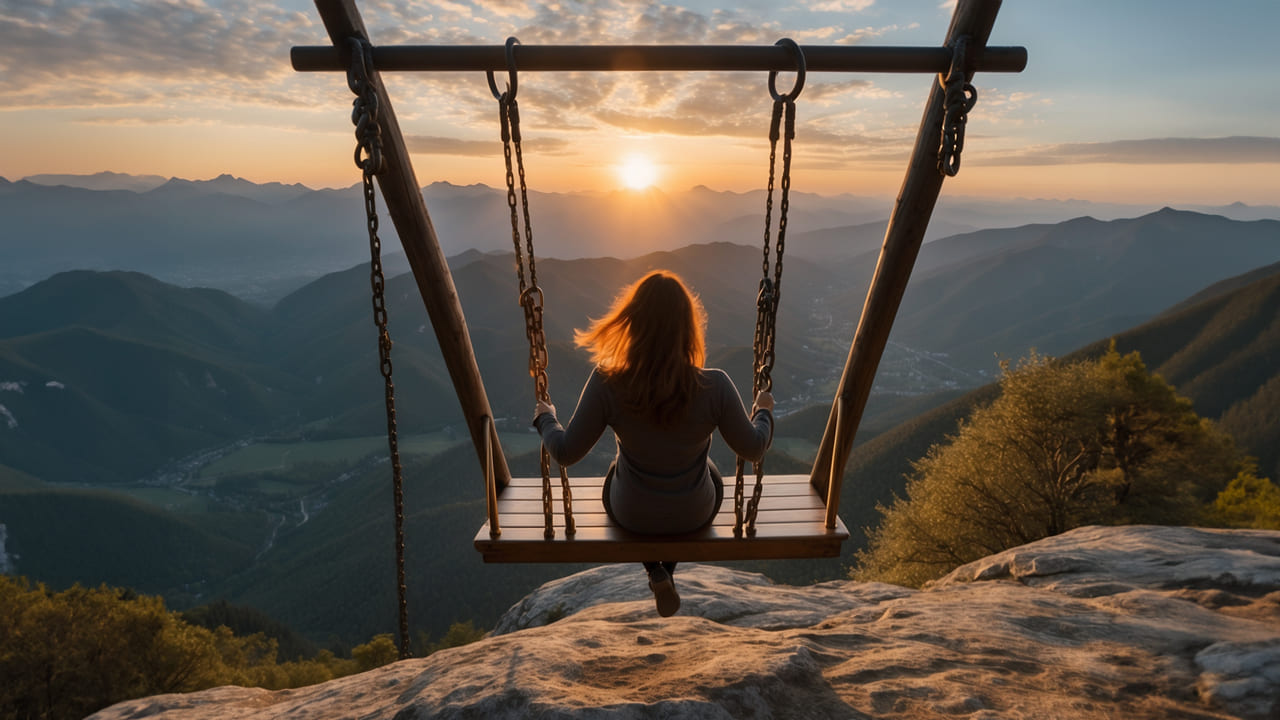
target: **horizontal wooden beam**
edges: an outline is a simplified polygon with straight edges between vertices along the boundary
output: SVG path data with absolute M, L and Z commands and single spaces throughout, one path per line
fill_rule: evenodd
M 795 69 L 795 60 L 785 46 L 707 45 L 516 45 L 513 51 L 518 71 L 786 71 Z M 818 46 L 801 46 L 808 72 L 945 73 L 950 69 L 952 50 L 942 46 L 864 46 L 860 45 Z M 407 45 L 403 46 L 376 46 L 372 49 L 374 65 L 379 72 L 418 71 L 506 71 L 505 47 L 501 45 Z M 291 49 L 291 62 L 296 71 L 345 71 L 350 63 L 350 51 L 329 46 L 296 46 Z M 1021 72 L 1028 63 L 1025 47 L 988 47 L 972 59 L 969 70 L 985 72 Z

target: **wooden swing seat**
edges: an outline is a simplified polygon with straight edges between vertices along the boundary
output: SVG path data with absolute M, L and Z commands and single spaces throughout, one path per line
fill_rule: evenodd
M 674 536 L 654 536 L 631 533 L 611 523 L 600 499 L 603 477 L 571 479 L 572 504 L 576 533 L 566 537 L 559 479 L 552 479 L 555 538 L 545 539 L 541 478 L 515 478 L 498 494 L 499 537 L 491 537 L 488 521 L 480 529 L 473 542 L 485 562 L 502 563 L 637 562 L 657 560 L 700 561 L 839 557 L 841 543 L 849 537 L 848 529 L 837 516 L 835 529 L 827 529 L 824 499 L 814 490 L 807 475 L 766 476 L 754 536 L 735 537 L 732 478 L 726 478 L 726 494 L 721 510 L 712 525 L 696 533 Z M 753 484 L 754 478 L 748 479 L 748 494 Z

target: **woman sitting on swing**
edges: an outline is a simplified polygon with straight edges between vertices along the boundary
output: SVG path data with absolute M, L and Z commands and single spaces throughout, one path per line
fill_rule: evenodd
M 602 502 L 611 520 L 624 529 L 641 534 L 685 534 L 704 528 L 714 520 L 724 496 L 723 479 L 708 455 L 712 433 L 717 427 L 730 449 L 747 460 L 757 461 L 772 443 L 774 400 L 769 392 L 760 392 L 748 416 L 731 379 L 721 370 L 704 368 L 706 314 L 699 300 L 674 273 L 656 269 L 619 293 L 608 313 L 575 333 L 575 343 L 589 351 L 596 366 L 582 391 L 576 410 L 566 428 L 557 421 L 554 404 L 538 402 L 533 423 L 550 455 L 561 465 L 571 465 L 586 455 L 609 426 L 614 431 L 618 453 L 603 483 Z M 660 616 L 671 616 L 681 603 L 673 581 L 674 561 L 658 559 L 644 563 Z

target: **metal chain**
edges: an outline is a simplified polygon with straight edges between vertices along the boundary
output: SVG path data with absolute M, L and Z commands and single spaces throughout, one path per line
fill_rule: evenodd
M 789 45 L 797 58 L 798 69 L 795 87 L 786 94 L 778 93 L 775 86 L 777 72 L 770 73 L 769 90 L 774 99 L 769 132 L 770 149 L 762 259 L 762 276 L 757 297 L 757 318 L 753 340 L 753 398 L 761 392 L 772 391 L 772 371 L 775 359 L 776 317 L 779 304 L 789 207 L 790 175 L 796 116 L 795 101 L 804 85 L 805 64 L 802 52 L 793 40 L 785 39 L 776 43 Z M 737 460 L 734 495 L 735 535 L 740 537 L 745 527 L 748 535 L 755 536 L 755 524 L 763 489 L 764 470 L 763 459 L 752 462 L 756 477 L 750 500 L 745 499 L 745 461 L 740 456 Z M 778 229 L 772 279 L 770 275 L 770 243 L 778 141 L 783 138 L 783 154 Z
M 753 398 L 759 392 L 761 380 L 760 374 L 762 351 L 764 343 L 767 308 L 772 305 L 772 282 L 769 276 L 770 264 L 772 220 L 777 151 L 777 144 L 781 134 L 781 124 L 784 114 L 785 100 L 778 99 L 773 103 L 769 134 L 770 149 L 762 249 L 762 276 L 758 287 L 757 304 L 757 316 L 753 337 Z M 745 500 L 745 460 L 739 456 L 736 463 L 734 496 L 735 534 L 740 536 L 747 523 Z M 758 462 L 754 466 L 762 469 L 762 463 Z
M 544 295 L 537 282 L 536 268 L 526 175 L 524 167 L 518 103 L 515 96 L 518 86 L 512 47 L 519 42 L 513 37 L 506 41 L 509 79 L 507 92 L 499 93 L 492 72 L 487 73 L 490 88 L 498 102 L 504 156 L 507 199 L 511 224 L 513 249 L 516 261 L 520 304 L 524 312 L 526 333 L 530 345 L 528 365 L 529 372 L 534 381 L 535 396 L 538 401 L 550 402 L 547 369 L 549 358 L 543 322 Z M 544 538 L 554 538 L 553 503 L 550 480 L 550 456 L 545 446 L 540 449 L 540 469 L 542 477 L 542 502 L 544 518 Z M 567 471 L 561 466 L 560 471 L 566 535 L 571 536 L 577 532 L 572 514 L 572 496 Z M 520 221 L 522 217 L 524 226 L 525 251 L 520 246 Z M 524 256 L 528 252 L 528 280 L 525 275 Z M 517 176 L 519 181 L 519 196 L 516 192 Z
M 968 80 L 965 66 L 968 36 L 961 36 L 954 41 L 952 63 L 946 77 L 940 75 L 940 82 L 944 91 L 944 117 L 938 163 L 939 170 L 944 176 L 955 177 L 959 171 L 968 112 L 975 106 L 977 99 L 977 90 Z
M 378 345 L 381 374 L 384 380 L 387 432 L 393 479 L 394 522 L 398 603 L 399 659 L 405 659 L 411 656 L 406 597 L 403 482 L 399 453 L 391 354 L 392 342 L 388 331 L 385 297 L 385 279 L 381 258 L 381 243 L 378 235 L 379 225 L 373 179 L 383 168 L 382 145 L 378 120 L 379 103 L 376 89 L 369 76 L 371 61 L 370 46 L 357 38 L 351 38 L 352 62 L 348 75 L 349 88 L 356 94 L 352 116 L 357 142 L 354 157 L 356 165 L 362 170 L 362 185 L 371 257 L 371 284 L 374 321 L 378 331 Z
M 781 199 L 775 252 L 774 275 L 771 284 L 766 279 L 762 284 L 761 296 L 758 301 L 758 336 L 761 343 L 756 351 L 757 367 L 754 394 L 765 391 L 772 391 L 771 373 L 775 360 L 777 310 L 779 306 L 789 206 L 790 174 L 792 158 L 792 144 L 795 134 L 795 103 L 789 99 L 786 103 L 785 112 L 786 116 L 784 136 L 783 169 L 781 180 Z M 754 536 L 756 532 L 755 524 L 763 491 L 764 467 L 762 458 L 753 464 L 756 474 L 756 481 L 745 511 L 745 520 L 748 535 Z

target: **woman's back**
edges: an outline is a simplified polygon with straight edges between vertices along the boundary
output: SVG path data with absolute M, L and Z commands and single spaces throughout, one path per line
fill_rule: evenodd
M 699 369 L 699 380 L 683 412 L 675 417 L 661 418 L 626 401 L 624 392 L 599 371 L 594 371 L 585 386 L 577 408 L 567 428 L 556 432 L 554 415 L 540 416 L 537 426 L 551 455 L 561 464 L 573 464 L 585 455 L 609 426 L 617 438 L 618 451 L 631 469 L 654 476 L 673 477 L 699 470 L 706 460 L 712 434 L 717 428 L 730 448 L 738 454 L 752 460 L 759 458 L 767 448 L 771 438 L 772 424 L 769 417 L 755 424 L 747 415 L 733 383 L 721 369 Z

